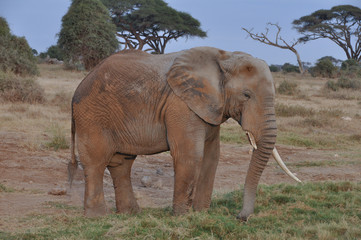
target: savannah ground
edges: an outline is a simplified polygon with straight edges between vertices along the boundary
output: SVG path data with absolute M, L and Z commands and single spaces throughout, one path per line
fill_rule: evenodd
M 84 183 L 81 168 L 77 174 L 71 190 L 67 183 L 67 163 L 70 158 L 69 144 L 70 140 L 70 102 L 72 94 L 87 72 L 63 71 L 62 66 L 41 64 L 37 81 L 45 90 L 46 101 L 41 104 L 16 103 L 2 102 L 0 106 L 0 239 L 192 239 L 238 239 L 242 238 L 257 239 L 361 239 L 361 92 L 353 90 L 325 91 L 324 86 L 328 79 L 290 74 L 274 73 L 277 88 L 284 79 L 298 84 L 298 92 L 288 95 L 276 94 L 276 110 L 279 129 L 277 147 L 285 163 L 306 185 L 294 183 L 271 159 L 262 176 L 255 212 L 246 225 L 234 219 L 241 207 L 241 192 L 250 159 L 249 151 L 250 147 L 244 133 L 236 123 L 230 120 L 222 125 L 221 157 L 216 176 L 213 201 L 210 211 L 203 213 L 190 213 L 180 217 L 172 216 L 171 211 L 173 180 L 173 164 L 169 153 L 147 156 L 138 156 L 132 170 L 133 187 L 139 204 L 143 210 L 140 214 L 131 216 L 111 214 L 103 218 L 89 219 L 83 217 L 82 206 Z M 110 211 L 114 214 L 115 202 L 110 174 L 106 171 L 104 179 L 105 196 Z M 150 177 L 150 182 L 144 186 L 141 181 L 144 176 Z M 63 189 L 67 194 L 54 195 Z

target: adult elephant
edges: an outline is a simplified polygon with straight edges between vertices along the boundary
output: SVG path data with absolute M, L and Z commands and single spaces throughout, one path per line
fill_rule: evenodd
M 84 169 L 85 181 L 85 190 L 84 207 L 86 216 L 98 216 L 106 213 L 103 189 L 103 177 L 105 169 L 109 169 L 114 184 L 117 212 L 135 212 L 139 210 L 132 188 L 130 176 L 132 165 L 137 155 L 148 155 L 170 150 L 174 163 L 175 176 L 173 202 L 173 213 L 182 215 L 192 207 L 196 210 L 207 209 L 210 205 L 216 169 L 220 153 L 220 124 L 230 118 L 235 119 L 246 132 L 254 149 L 245 182 L 243 208 L 238 217 L 244 220 L 253 212 L 257 186 L 261 175 L 272 152 L 277 153 L 274 149 L 277 132 L 274 104 L 275 92 L 273 80 L 267 64 L 243 52 L 229 52 L 209 47 L 201 47 L 175 53 L 163 55 L 153 55 L 139 51 L 129 50 L 112 55 L 97 66 L 80 84 L 74 94 L 72 101 L 72 160 L 69 164 L 70 180 L 77 165 L 75 154 L 75 141 L 77 146 L 80 161 Z

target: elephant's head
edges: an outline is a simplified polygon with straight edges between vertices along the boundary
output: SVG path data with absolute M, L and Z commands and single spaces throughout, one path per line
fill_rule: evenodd
M 258 182 L 271 154 L 278 155 L 275 149 L 277 130 L 274 105 L 275 91 L 273 79 L 267 64 L 263 61 L 241 52 L 228 52 L 214 48 L 203 47 L 186 50 L 176 58 L 168 74 L 167 80 L 174 92 L 202 119 L 210 124 L 218 125 L 230 118 L 235 119 L 246 132 L 251 144 L 254 148 L 245 184 L 243 209 L 239 217 L 245 221 L 253 211 Z

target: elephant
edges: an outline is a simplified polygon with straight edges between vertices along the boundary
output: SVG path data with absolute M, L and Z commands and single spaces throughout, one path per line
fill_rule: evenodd
M 68 165 L 70 183 L 78 164 L 78 158 L 83 168 L 85 179 L 84 212 L 88 217 L 100 216 L 107 213 L 103 189 L 103 177 L 105 169 L 109 170 L 114 186 L 117 213 L 135 213 L 140 210 L 133 192 L 131 180 L 131 166 L 138 155 L 147 155 L 170 151 L 174 165 L 173 211 L 175 215 L 185 214 L 192 208 L 196 211 L 207 210 L 210 206 L 216 170 L 220 155 L 220 125 L 230 118 L 236 120 L 247 135 L 253 147 L 253 151 L 245 182 L 244 190 L 243 207 L 237 218 L 246 221 L 253 212 L 258 182 L 271 154 L 281 161 L 282 166 L 294 179 L 298 180 L 284 165 L 275 148 L 277 132 L 274 103 L 275 93 L 273 78 L 266 63 L 243 52 L 231 52 L 211 47 L 197 47 L 188 50 L 162 55 L 154 55 L 137 50 L 127 50 L 121 51 L 107 58 L 97 65 L 83 80 L 76 89 L 72 99 L 71 140 L 71 159 Z

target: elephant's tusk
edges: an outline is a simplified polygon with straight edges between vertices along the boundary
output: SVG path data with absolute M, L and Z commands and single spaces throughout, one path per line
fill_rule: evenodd
M 250 143 L 255 150 L 257 150 L 257 147 L 256 142 L 254 137 L 251 132 L 246 131 L 246 134 L 250 142 Z
M 297 178 L 287 167 L 282 160 L 276 148 L 274 146 L 273 152 L 272 150 L 272 155 L 280 167 L 284 170 L 286 174 L 290 176 L 290 177 L 296 181 L 301 183 L 302 181 Z

